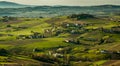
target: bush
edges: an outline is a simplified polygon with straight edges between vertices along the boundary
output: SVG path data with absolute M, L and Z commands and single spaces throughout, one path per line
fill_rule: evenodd
M 38 54 L 33 54 L 32 57 L 33 59 L 41 61 L 51 63 L 53 63 L 58 60 L 53 57 L 50 57 L 47 55 L 43 53 L 36 53 Z
M 6 49 L 0 49 L 0 56 L 7 56 L 9 53 Z
M 76 18 L 77 20 L 90 18 L 96 18 L 92 15 L 88 14 L 74 14 L 68 17 L 69 18 Z
M 14 17 L 3 16 L 2 22 L 3 21 L 4 22 L 8 22 L 14 20 L 18 20 L 16 19 L 18 18 Z
M 12 27 L 9 23 L 6 27 Z

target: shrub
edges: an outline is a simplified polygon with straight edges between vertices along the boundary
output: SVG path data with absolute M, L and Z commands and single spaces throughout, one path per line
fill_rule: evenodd
M 6 49 L 0 49 L 0 56 L 7 56 L 9 53 Z
M 69 18 L 76 18 L 77 20 L 90 18 L 96 18 L 92 15 L 88 14 L 74 14 L 68 17 Z

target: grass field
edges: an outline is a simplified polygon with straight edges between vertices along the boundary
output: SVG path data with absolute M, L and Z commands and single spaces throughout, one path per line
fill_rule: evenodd
M 0 56 L 0 64 L 19 64 L 23 63 L 24 65 L 27 63 L 36 64 L 34 65 L 39 66 L 39 63 L 44 65 L 59 64 L 64 64 L 64 63 L 70 64 L 75 64 L 75 66 L 99 66 L 105 65 L 113 61 L 109 61 L 108 54 L 104 54 L 100 53 L 101 50 L 116 51 L 120 51 L 120 37 L 119 33 L 115 33 L 105 32 L 100 29 L 101 27 L 108 30 L 111 30 L 112 27 L 115 27 L 120 25 L 120 23 L 118 22 L 111 21 L 107 19 L 93 18 L 95 19 L 85 19 L 77 20 L 68 18 L 65 16 L 60 16 L 62 17 L 43 18 L 18 18 L 18 19 L 14 21 L 4 22 L 0 22 L 0 49 L 4 49 L 3 48 L 9 51 L 11 53 L 7 56 Z M 47 37 L 36 38 L 31 38 L 27 39 L 26 37 L 33 35 L 33 32 L 37 32 L 41 34 L 40 35 L 46 35 L 45 30 L 45 29 L 49 29 L 47 35 L 51 35 Z M 20 35 L 25 35 L 25 38 L 23 39 L 18 39 L 16 38 Z M 55 53 L 57 56 L 57 54 L 61 56 L 63 55 L 63 57 L 55 57 Z M 34 55 L 37 56 L 38 57 L 36 60 L 36 57 L 34 59 Z M 33 52 L 34 49 L 37 49 L 36 52 Z M 6 61 L 2 61 L 5 59 L 6 59 Z M 13 62 L 8 62 L 9 60 Z M 118 61 L 114 62 L 117 63 L 118 63 Z M 115 17 L 113 18 L 117 18 L 119 17 Z M 73 32 L 77 31 L 76 32 L 76 33 Z M 51 52 L 51 53 L 48 52 L 52 51 Z M 46 59 L 47 57 L 47 61 Z M 54 60 L 54 64 L 53 62 Z

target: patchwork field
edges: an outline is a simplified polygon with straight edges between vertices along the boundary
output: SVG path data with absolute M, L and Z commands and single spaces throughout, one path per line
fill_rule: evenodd
M 94 17 L 92 15 L 86 14 L 78 14 L 80 15 L 63 16 L 48 18 L 37 18 L 9 17 L 1 17 L 0 28 L 0 64 L 2 65 L 15 66 L 19 65 L 28 66 L 55 66 L 59 65 L 64 66 L 71 66 L 69 65 L 78 66 L 102 66 L 119 65 L 120 53 L 120 26 L 120 22 L 118 21 L 120 16 L 112 17 L 108 18 Z M 10 20 L 6 21 L 6 18 Z

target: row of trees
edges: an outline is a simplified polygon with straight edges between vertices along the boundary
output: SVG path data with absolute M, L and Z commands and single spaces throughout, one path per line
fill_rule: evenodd
M 82 19 L 95 18 L 95 16 L 88 14 L 73 14 L 70 16 L 67 17 L 69 18 L 73 18 L 78 20 Z
M 17 18 L 15 17 L 3 16 L 1 20 L 1 22 L 7 22 L 15 20 L 17 20 Z

